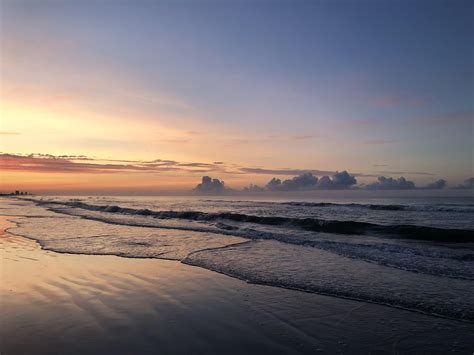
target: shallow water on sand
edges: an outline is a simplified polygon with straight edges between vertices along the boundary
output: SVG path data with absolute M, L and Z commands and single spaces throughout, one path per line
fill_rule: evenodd
M 179 354 L 240 353 L 440 353 L 454 352 L 470 354 L 474 345 L 470 336 L 474 330 L 473 324 L 428 316 L 377 305 L 246 283 L 203 269 L 182 264 L 177 261 L 63 254 L 41 249 L 37 242 L 7 233 L 0 234 L 0 306 L 2 313 L 0 320 L 0 350 L 2 354 L 46 354 L 55 353 L 84 354 L 175 353 Z M 2 223 L 14 233 L 16 225 L 3 219 Z

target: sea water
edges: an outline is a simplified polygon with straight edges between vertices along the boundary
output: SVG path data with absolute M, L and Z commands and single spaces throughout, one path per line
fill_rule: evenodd
M 288 197 L 256 196 L 194 197 L 30 197 L 1 199 L 0 214 L 11 216 L 18 226 L 9 232 L 37 240 L 45 248 L 59 252 L 171 259 L 206 268 L 251 282 L 382 304 L 474 323 L 474 198 L 470 196 L 444 197 L 370 197 Z

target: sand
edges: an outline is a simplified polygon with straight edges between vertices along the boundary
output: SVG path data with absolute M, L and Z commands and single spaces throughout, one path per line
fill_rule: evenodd
M 459 353 L 472 354 L 474 347 L 474 325 L 376 305 L 266 286 L 254 285 L 203 269 L 171 261 L 152 259 L 135 259 L 112 256 L 77 255 L 63 254 L 42 250 L 35 241 L 3 232 L 0 236 L 0 351 L 1 355 L 18 354 L 168 354 L 329 353 Z M 4 217 L 0 219 L 1 229 L 10 228 L 14 233 L 14 225 Z

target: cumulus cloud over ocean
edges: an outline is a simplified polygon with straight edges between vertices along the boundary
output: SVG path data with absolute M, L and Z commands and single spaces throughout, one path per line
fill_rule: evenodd
M 348 188 L 358 183 L 355 177 L 351 175 L 346 171 L 342 171 L 344 172 L 337 172 L 334 176 L 333 174 L 333 178 L 331 182 L 331 188 L 340 189 Z
M 380 176 L 374 182 L 357 186 L 357 181 L 355 177 L 346 171 L 337 172 L 331 176 L 323 176 L 319 178 L 310 172 L 303 173 L 288 179 L 282 180 L 275 177 L 270 180 L 264 187 L 257 185 L 251 184 L 245 187 L 241 190 L 236 190 L 226 187 L 223 180 L 207 176 L 203 176 L 201 182 L 193 190 L 198 193 L 208 194 L 237 193 L 241 192 L 248 193 L 277 192 L 307 191 L 320 190 L 338 190 L 355 188 L 356 189 L 379 190 L 400 190 L 423 189 L 445 189 L 448 183 L 443 179 L 439 179 L 423 187 L 416 187 L 415 183 L 402 176 L 398 178 Z M 474 177 L 466 180 L 464 184 L 455 187 L 455 189 L 474 189 Z
M 415 189 L 416 187 L 414 182 L 407 180 L 403 177 L 396 179 L 390 177 L 380 176 L 377 181 L 366 185 L 366 189 L 382 190 Z
M 357 183 L 357 179 L 346 171 L 342 172 L 336 172 L 331 178 L 328 176 L 324 176 L 319 179 L 311 173 L 304 173 L 289 179 L 281 181 L 280 179 L 274 178 L 267 183 L 266 188 L 271 191 L 295 191 L 321 189 L 346 189 L 351 187 Z
M 214 179 L 208 176 L 203 176 L 202 178 L 202 182 L 195 187 L 194 190 L 195 191 L 199 193 L 222 193 L 229 190 L 225 187 L 225 182 L 215 178 Z
M 426 188 L 427 189 L 444 189 L 446 186 L 447 185 L 446 180 L 442 179 L 440 179 L 436 181 L 427 185 Z
M 251 184 L 247 187 L 244 187 L 243 190 L 245 192 L 253 193 L 256 192 L 264 192 L 265 190 L 265 188 L 257 185 Z
M 470 177 L 472 178 L 468 178 L 463 184 L 457 186 L 456 189 L 474 189 L 474 177 Z

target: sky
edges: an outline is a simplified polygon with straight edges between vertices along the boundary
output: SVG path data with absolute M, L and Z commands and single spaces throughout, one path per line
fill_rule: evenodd
M 224 180 L 228 186 L 239 188 L 251 183 L 263 185 L 273 177 L 285 179 L 309 170 L 319 177 L 347 169 L 361 183 L 369 183 L 382 176 L 397 178 L 402 176 L 422 186 L 442 178 L 452 187 L 473 176 L 474 61 L 473 56 L 474 4 L 468 0 L 314 1 L 228 0 L 217 1 L 29 0 L 2 0 L 0 4 L 0 146 L 1 190 L 22 188 L 33 191 L 63 191 L 132 190 L 174 191 L 190 189 L 206 174 Z

